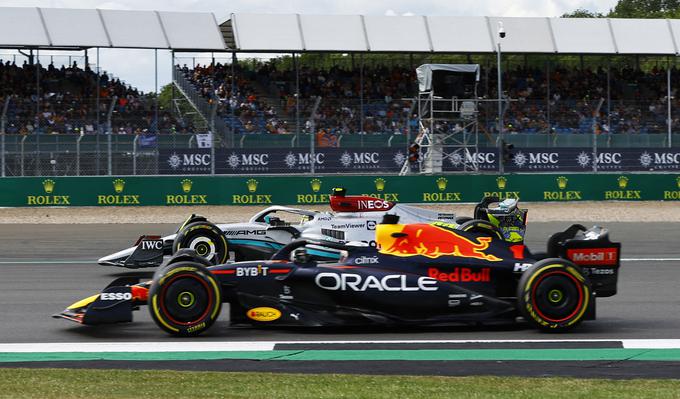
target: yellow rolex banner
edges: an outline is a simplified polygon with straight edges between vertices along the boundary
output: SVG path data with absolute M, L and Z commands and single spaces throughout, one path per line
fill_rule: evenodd
M 663 200 L 680 201 L 680 173 L 656 173 L 620 174 L 616 173 L 586 174 L 512 174 L 500 175 L 488 174 L 468 175 L 460 174 L 417 176 L 376 175 L 370 176 L 345 175 L 307 176 L 163 176 L 51 177 L 0 178 L 0 207 L 62 206 L 227 205 L 294 205 L 327 204 L 333 187 L 345 187 L 349 194 L 369 195 L 386 200 L 405 203 L 444 203 L 477 202 L 484 196 L 495 196 L 501 199 L 518 198 L 524 201 L 552 201 Z

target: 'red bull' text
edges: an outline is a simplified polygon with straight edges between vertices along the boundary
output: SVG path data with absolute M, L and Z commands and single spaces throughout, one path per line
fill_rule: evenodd
M 490 273 L 490 268 L 483 268 L 478 271 L 473 271 L 472 269 L 455 267 L 450 271 L 442 271 L 436 268 L 428 268 L 428 276 L 439 281 L 446 282 L 491 282 Z

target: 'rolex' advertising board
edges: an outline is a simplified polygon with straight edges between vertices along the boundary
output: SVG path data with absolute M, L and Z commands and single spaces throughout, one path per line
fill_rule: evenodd
M 680 201 L 680 172 L 674 173 L 631 173 L 569 174 L 555 173 L 494 175 L 490 174 L 465 175 L 461 174 L 405 176 L 387 175 L 330 175 L 264 176 L 256 174 L 245 174 L 241 176 L 209 176 L 199 175 L 165 176 L 49 177 L 0 178 L 0 207 L 83 206 L 204 205 L 295 205 L 328 204 L 332 187 L 345 187 L 350 194 L 368 195 L 391 201 L 406 203 L 475 203 L 485 196 L 495 196 L 501 198 L 518 198 L 524 201 L 554 201 L 659 200 Z

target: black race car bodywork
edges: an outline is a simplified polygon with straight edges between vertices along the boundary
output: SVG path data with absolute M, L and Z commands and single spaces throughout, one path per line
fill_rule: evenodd
M 212 266 L 188 250 L 181 251 L 157 271 L 152 281 L 140 282 L 123 279 L 116 280 L 100 293 L 75 303 L 55 316 L 90 325 L 132 321 L 132 311 L 147 304 L 152 317 L 159 327 L 174 335 L 195 335 L 209 328 L 218 316 L 223 302 L 230 303 L 230 323 L 275 326 L 296 326 L 403 325 L 440 325 L 471 322 L 514 321 L 519 315 L 538 328 L 551 331 L 563 331 L 595 316 L 595 298 L 615 295 L 619 266 L 620 244 L 611 242 L 606 230 L 575 225 L 550 237 L 546 254 L 534 255 L 521 243 L 514 243 L 484 232 L 467 232 L 456 229 L 456 225 L 436 222 L 428 224 L 380 224 L 375 235 L 379 248 L 299 241 L 292 242 L 280 250 L 269 260 L 241 262 Z M 339 261 L 319 264 L 307 255 L 307 248 L 313 244 L 322 244 L 327 250 L 339 252 Z

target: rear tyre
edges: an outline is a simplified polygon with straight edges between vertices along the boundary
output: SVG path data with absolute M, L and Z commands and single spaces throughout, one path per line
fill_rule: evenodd
M 520 279 L 517 290 L 518 306 L 521 315 L 533 326 L 541 330 L 549 332 L 564 332 L 576 326 L 584 319 L 591 300 L 591 287 L 589 282 L 578 267 L 566 260 L 554 258 L 539 261 L 526 270 Z
M 215 321 L 219 315 L 221 308 L 221 291 L 219 283 L 206 267 L 195 262 L 185 261 L 169 265 L 156 275 L 150 287 L 148 305 L 152 319 L 162 329 L 171 334 L 179 336 L 195 336 L 208 329 Z
M 502 240 L 503 239 L 503 235 L 499 229 L 495 226 L 489 222 L 484 220 L 478 219 L 475 219 L 464 222 L 457 228 L 462 231 L 476 233 L 498 238 Z
M 197 255 L 195 251 L 191 249 L 185 248 L 186 249 L 181 249 L 174 253 L 167 263 L 157 268 L 153 276 L 155 278 L 160 275 L 164 272 L 166 268 L 176 263 L 189 261 L 198 263 L 203 265 L 206 267 L 214 266 L 211 262 L 204 258 Z
M 458 224 L 462 224 L 471 220 L 473 220 L 471 217 L 463 216 L 455 218 L 455 222 Z
M 228 245 L 223 233 L 216 225 L 206 221 L 198 221 L 184 226 L 174 239 L 173 246 L 173 254 L 177 252 L 181 249 L 191 249 L 195 251 L 197 255 L 208 260 L 213 265 L 226 263 L 228 256 Z

